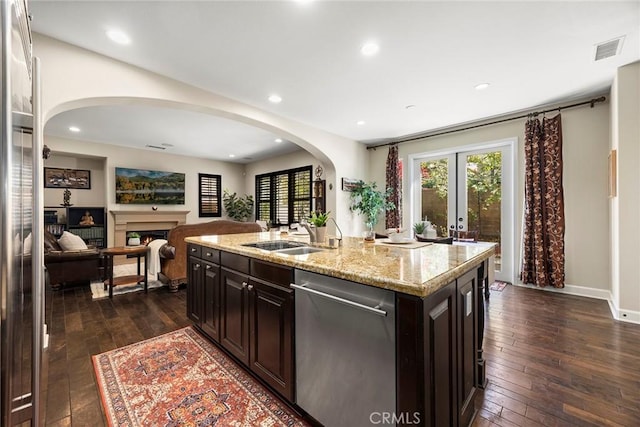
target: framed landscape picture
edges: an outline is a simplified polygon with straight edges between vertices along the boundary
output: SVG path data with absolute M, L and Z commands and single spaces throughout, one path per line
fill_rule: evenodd
M 172 204 L 185 205 L 185 174 L 181 173 L 135 169 L 115 167 L 115 175 L 116 203 L 121 204 Z
M 67 169 L 46 167 L 44 169 L 44 184 L 45 188 L 60 188 L 83 189 L 91 189 L 90 170 Z

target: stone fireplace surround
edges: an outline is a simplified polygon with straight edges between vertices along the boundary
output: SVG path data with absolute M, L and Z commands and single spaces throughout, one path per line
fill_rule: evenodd
M 110 210 L 109 212 L 113 215 L 114 221 L 114 247 L 126 246 L 127 232 L 134 231 L 138 231 L 171 230 L 174 226 L 185 224 L 187 214 L 191 211 L 155 211 L 147 210 L 143 211 L 133 210 Z M 122 260 L 116 260 L 115 264 L 121 264 L 124 260 L 124 256 Z

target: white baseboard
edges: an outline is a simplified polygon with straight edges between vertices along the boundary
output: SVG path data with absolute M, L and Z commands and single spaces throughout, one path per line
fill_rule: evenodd
M 600 289 L 574 285 L 565 284 L 565 288 L 541 287 L 536 287 L 519 283 L 514 283 L 514 285 L 538 290 L 587 297 L 596 299 L 607 300 L 613 318 L 617 320 L 632 323 L 640 324 L 640 311 L 626 310 L 619 309 L 615 304 L 610 290 Z

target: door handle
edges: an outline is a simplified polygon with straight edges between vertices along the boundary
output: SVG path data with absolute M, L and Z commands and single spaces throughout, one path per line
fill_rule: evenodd
M 333 295 L 329 294 L 313 289 L 307 287 L 306 284 L 299 285 L 291 283 L 290 286 L 295 289 L 303 291 L 346 305 L 369 312 L 383 317 L 387 317 L 387 312 L 379 308 L 380 306 L 371 307 L 363 304 Z

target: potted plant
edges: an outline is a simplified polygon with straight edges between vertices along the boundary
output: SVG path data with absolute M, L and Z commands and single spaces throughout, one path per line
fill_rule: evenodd
M 324 242 L 326 235 L 326 224 L 329 218 L 330 211 L 325 213 L 320 211 L 314 211 L 309 219 L 309 223 L 313 224 L 316 228 L 315 233 L 316 231 L 316 241 L 320 243 Z
M 131 232 L 127 234 L 128 238 L 128 240 L 127 244 L 130 246 L 135 246 L 140 245 L 140 234 L 136 232 Z
M 225 189 L 223 195 L 223 205 L 229 217 L 238 221 L 246 221 L 253 213 L 254 201 L 252 195 L 238 196 L 236 192 L 231 193 Z
M 414 223 L 413 228 L 414 232 L 416 236 L 422 236 L 426 229 L 426 224 L 423 222 L 419 222 L 415 224 Z
M 378 221 L 379 214 L 384 210 L 392 210 L 396 208 L 394 204 L 388 201 L 389 196 L 393 193 L 393 189 L 389 188 L 385 191 L 377 190 L 377 186 L 375 182 L 367 183 L 359 181 L 351 193 L 351 203 L 350 210 L 361 214 L 365 216 L 365 223 L 368 229 L 365 238 L 366 242 L 375 240 L 375 233 L 373 229 Z

